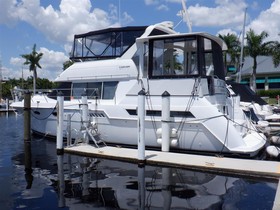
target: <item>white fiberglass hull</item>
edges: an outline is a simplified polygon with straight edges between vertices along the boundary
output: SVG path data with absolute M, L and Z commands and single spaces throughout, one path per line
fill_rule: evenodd
M 171 149 L 205 152 L 239 154 L 246 156 L 255 156 L 264 146 L 266 142 L 266 137 L 262 134 L 255 131 L 254 129 L 243 127 L 241 122 L 237 123 L 218 112 L 216 108 L 212 106 L 196 106 L 196 104 L 203 104 L 204 99 L 198 98 L 194 103 L 190 110 L 195 115 L 200 117 L 183 119 L 180 117 L 173 117 L 170 126 L 173 131 L 170 141 Z M 138 137 L 137 115 L 129 113 L 122 106 L 114 105 L 99 105 L 96 111 L 94 102 L 89 104 L 89 114 L 91 123 L 96 125 L 100 137 L 104 142 L 119 145 L 129 145 L 136 146 Z M 42 99 L 39 104 L 33 103 L 32 108 L 32 130 L 36 133 L 49 136 L 56 136 L 57 129 L 56 102 L 55 100 L 43 103 Z M 70 114 L 71 118 L 71 134 L 72 138 L 78 138 L 82 136 L 81 131 L 81 111 L 78 105 L 82 102 L 65 101 L 64 114 L 64 137 L 67 137 L 67 115 Z M 161 142 L 160 130 L 162 125 L 161 116 L 145 116 L 145 145 L 148 147 L 161 147 L 160 140 Z

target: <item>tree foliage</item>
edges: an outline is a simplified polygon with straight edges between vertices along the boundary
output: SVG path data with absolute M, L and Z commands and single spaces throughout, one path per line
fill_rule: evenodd
M 231 34 L 229 32 L 227 35 L 223 35 L 219 34 L 218 36 L 222 39 L 223 39 L 226 44 L 228 49 L 226 53 L 224 53 L 224 60 L 225 66 L 227 63 L 236 65 L 237 68 L 238 66 L 239 61 L 240 47 L 240 42 L 235 34 Z M 231 57 L 228 63 L 228 58 L 227 56 Z
M 3 98 L 7 98 L 12 99 L 11 90 L 16 87 L 22 89 L 32 90 L 33 86 L 33 77 L 29 77 L 25 80 L 21 79 L 11 79 L 2 84 L 2 92 Z M 47 79 L 43 78 L 37 78 L 37 85 L 38 89 L 42 89 L 49 90 L 53 89 L 55 86 L 55 84 Z
M 36 44 L 34 44 L 32 51 L 30 54 L 25 54 L 21 55 L 25 60 L 24 65 L 29 65 L 29 70 L 33 72 L 33 90 L 34 94 L 36 92 L 36 88 L 37 72 L 37 67 L 40 68 L 41 68 L 41 64 L 40 66 L 39 62 L 43 55 L 43 53 L 38 53 L 36 50 Z
M 252 83 L 251 85 L 253 90 L 256 91 L 256 77 L 257 61 L 257 57 L 263 55 L 272 55 L 273 50 L 274 48 L 275 42 L 271 41 L 267 41 L 266 43 L 265 39 L 269 36 L 267 32 L 263 31 L 259 34 L 257 34 L 253 31 L 255 30 L 250 29 L 246 34 L 247 45 L 244 47 L 244 51 L 245 55 L 247 55 L 253 58 L 253 63 L 252 70 L 253 68 L 252 77 Z

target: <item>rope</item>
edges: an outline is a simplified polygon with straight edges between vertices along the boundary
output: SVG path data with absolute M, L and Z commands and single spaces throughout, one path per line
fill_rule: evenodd
M 39 118 L 36 116 L 35 115 L 35 110 L 34 112 L 31 108 L 32 111 L 31 114 L 35 119 L 40 120 L 45 120 L 51 116 L 56 109 L 58 104 L 57 102 L 56 104 L 52 110 L 49 115 L 43 118 Z
M 153 108 L 150 92 L 149 80 L 147 77 L 147 86 L 148 90 L 145 93 L 147 101 L 148 109 L 152 111 L 154 110 Z M 156 124 L 155 116 L 153 115 L 151 115 L 151 120 L 153 128 L 155 135 L 156 136 L 157 127 Z M 146 91 L 145 90 L 144 85 L 142 80 L 140 80 L 142 88 L 142 90 Z
M 193 86 L 193 90 L 192 90 L 190 99 L 189 99 L 186 107 L 185 112 L 188 112 L 190 109 L 193 102 L 195 98 L 195 95 L 197 92 L 198 87 L 200 83 L 200 78 L 195 78 L 195 81 Z M 180 135 L 181 136 L 184 125 L 187 119 L 187 117 L 183 117 L 177 129 L 177 133 L 179 133 L 178 138 L 179 139 L 180 139 Z M 180 130 L 180 134 L 179 132 Z

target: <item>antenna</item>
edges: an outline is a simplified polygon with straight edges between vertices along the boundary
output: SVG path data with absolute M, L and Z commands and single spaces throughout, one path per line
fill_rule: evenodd
M 118 16 L 120 27 L 121 25 L 121 5 L 120 0 L 119 0 L 118 5 L 119 9 L 118 7 Z
M 182 15 L 183 21 L 187 24 L 190 34 L 192 31 L 192 26 L 189 16 L 187 9 L 186 2 L 185 0 L 181 0 L 183 9 L 182 11 Z
M 238 83 L 241 83 L 241 73 L 243 65 L 243 56 L 244 42 L 245 28 L 246 16 L 247 8 L 245 8 L 244 17 L 243 25 L 242 34 L 241 50 L 240 59 L 239 70 L 238 79 Z

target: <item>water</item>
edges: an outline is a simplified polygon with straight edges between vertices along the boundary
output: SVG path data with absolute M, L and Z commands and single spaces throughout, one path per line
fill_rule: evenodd
M 66 154 L 62 156 L 57 156 L 55 142 L 44 138 L 32 137 L 31 143 L 23 143 L 23 117 L 12 114 L 7 117 L 3 112 L 0 116 L 0 206 L 0 210 L 13 209 L 120 209 L 229 209 L 262 209 L 272 209 L 277 186 L 277 180 L 257 180 L 250 178 L 244 178 L 173 168 L 166 168 L 151 166 L 140 168 L 135 164 L 103 159 L 89 158 Z

